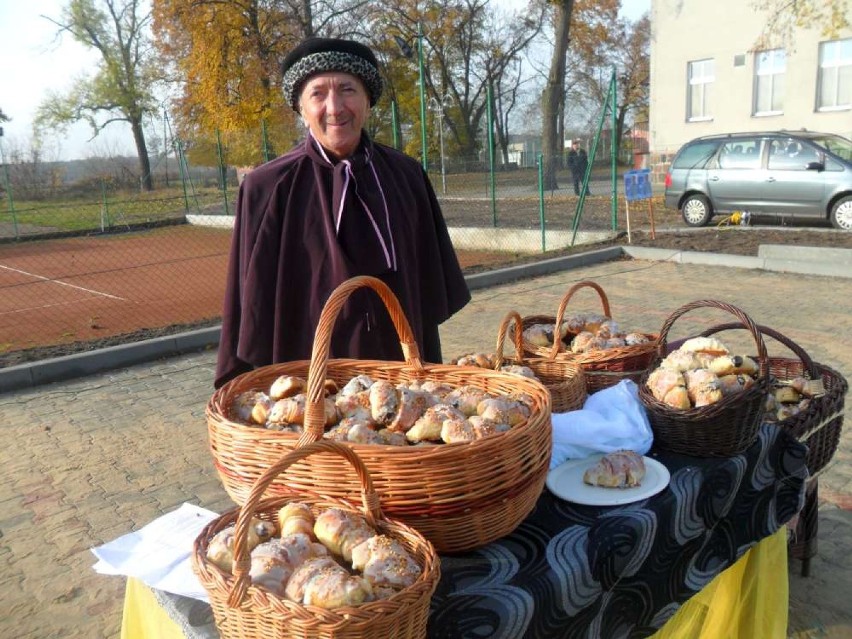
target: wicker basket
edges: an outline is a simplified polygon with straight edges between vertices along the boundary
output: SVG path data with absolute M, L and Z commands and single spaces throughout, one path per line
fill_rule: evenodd
M 501 323 L 498 332 L 495 355 L 495 370 L 499 370 L 504 362 L 529 367 L 550 392 L 552 401 L 552 412 L 559 413 L 580 409 L 586 400 L 587 394 L 584 374 L 580 365 L 573 361 L 553 359 L 544 357 L 525 357 L 522 342 L 522 319 L 516 311 L 509 311 Z M 504 344 L 510 325 L 514 327 L 514 341 L 516 353 L 514 358 L 504 358 Z
M 741 309 L 723 302 L 712 300 L 700 300 L 685 305 L 673 312 L 665 321 L 659 335 L 657 356 L 639 382 L 639 398 L 646 410 L 654 435 L 654 448 L 688 455 L 710 457 L 722 457 L 735 455 L 744 451 L 756 440 L 762 420 L 769 383 L 769 370 L 765 346 L 762 336 L 756 325 Z M 686 313 L 699 308 L 715 308 L 731 313 L 750 331 L 757 345 L 757 356 L 760 370 L 756 383 L 744 391 L 724 397 L 718 402 L 705 406 L 683 410 L 673 408 L 656 399 L 646 385 L 648 375 L 656 368 L 667 353 L 667 337 L 674 322 Z
M 323 440 L 288 453 L 259 477 L 243 507 L 225 513 L 208 524 L 196 539 L 192 559 L 193 569 L 208 594 L 219 634 L 224 639 L 265 639 L 271 637 L 290 639 L 420 638 L 425 637 L 431 597 L 440 579 L 440 563 L 434 549 L 424 537 L 409 527 L 384 517 L 368 471 L 356 454 L 348 447 Z M 423 570 L 415 583 L 386 599 L 355 606 L 327 609 L 295 603 L 264 589 L 251 585 L 249 574 L 250 561 L 246 543 L 249 522 L 253 516 L 274 522 L 278 510 L 288 502 L 296 500 L 310 504 L 316 516 L 322 508 L 335 507 L 358 512 L 350 503 L 310 494 L 293 493 L 260 501 L 271 480 L 299 460 L 318 453 L 341 456 L 353 466 L 362 484 L 361 498 L 364 516 L 375 529 L 401 543 Z M 215 534 L 235 523 L 236 527 L 234 546 L 234 576 L 222 571 L 206 559 L 208 543 Z
M 847 380 L 838 372 L 827 366 L 814 362 L 802 347 L 784 335 L 768 327 L 758 326 L 759 331 L 765 336 L 771 337 L 791 351 L 796 358 L 768 357 L 769 371 L 772 378 L 780 380 L 789 380 L 799 376 L 814 380 L 821 379 L 825 390 L 825 395 L 811 399 L 805 410 L 777 424 L 808 447 L 807 464 L 810 476 L 815 477 L 824 469 L 837 450 L 843 425 L 845 396 L 848 389 Z M 723 331 L 744 328 L 740 323 L 729 323 L 710 328 L 701 334 L 707 336 Z
M 523 340 L 524 351 L 530 355 L 553 360 L 570 360 L 579 364 L 584 372 L 587 392 L 591 393 L 617 384 L 624 379 L 631 379 L 637 383 L 655 354 L 657 334 L 644 334 L 650 342 L 632 346 L 599 350 L 576 354 L 566 350 L 566 344 L 557 338 L 552 346 L 544 347 L 534 345 L 527 340 Z M 591 281 L 582 281 L 572 286 L 564 296 L 558 308 L 556 316 L 533 315 L 524 317 L 522 321 L 524 329 L 535 324 L 554 324 L 554 334 L 558 334 L 557 327 L 561 326 L 569 302 L 577 292 L 585 288 L 590 288 L 597 292 L 602 306 L 602 314 L 607 317 L 612 317 L 608 298 L 601 286 Z
M 470 385 L 495 394 L 525 393 L 532 399 L 531 417 L 506 432 L 470 442 L 425 446 L 390 446 L 350 444 L 370 471 L 385 513 L 418 529 L 442 552 L 455 552 L 480 547 L 510 533 L 532 510 L 544 486 L 552 450 L 550 393 L 540 382 L 515 375 L 475 367 L 423 364 L 409 325 L 395 296 L 382 281 L 369 277 L 357 277 L 341 284 L 329 298 L 318 323 L 311 360 L 271 365 L 242 374 L 216 391 L 206 407 L 209 441 L 216 468 L 227 492 L 238 504 L 243 503 L 256 479 L 287 450 L 321 438 L 324 432 L 323 383 L 327 377 L 342 385 L 360 373 L 397 383 L 428 379 L 454 386 Z M 400 337 L 406 362 L 342 359 L 328 360 L 332 327 L 347 297 L 360 287 L 369 287 L 381 296 Z M 304 433 L 299 435 L 248 426 L 231 420 L 228 412 L 234 398 L 244 391 L 267 389 L 279 375 L 298 375 L 308 380 Z M 297 489 L 344 499 L 358 488 L 357 479 L 330 456 L 318 455 L 292 466 L 286 478 L 275 478 L 270 490 Z

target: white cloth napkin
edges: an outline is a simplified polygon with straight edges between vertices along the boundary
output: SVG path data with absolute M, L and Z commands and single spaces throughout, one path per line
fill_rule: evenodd
M 622 449 L 628 449 L 642 455 L 648 452 L 653 442 L 653 434 L 644 408 L 638 399 L 638 388 L 635 382 L 626 379 L 615 385 L 591 394 L 587 399 L 582 409 L 568 412 L 552 414 L 553 450 L 550 465 L 551 471 L 568 459 L 581 459 L 597 453 L 607 453 Z
M 206 601 L 208 597 L 205 590 L 192 570 L 190 557 L 195 539 L 207 523 L 218 517 L 216 513 L 185 502 L 181 507 L 156 519 L 137 531 L 126 534 L 112 541 L 91 549 L 93 553 L 99 560 L 93 567 L 99 574 L 134 576 L 149 586 L 164 591 Z

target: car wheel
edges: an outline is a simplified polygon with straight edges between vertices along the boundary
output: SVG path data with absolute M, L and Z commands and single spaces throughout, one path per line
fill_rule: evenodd
M 843 230 L 852 231 L 852 196 L 846 196 L 839 199 L 832 208 L 831 213 L 831 222 L 835 228 Z
M 683 203 L 681 209 L 682 217 L 687 225 L 695 227 L 705 226 L 710 220 L 713 214 L 711 205 L 706 197 L 702 195 L 695 194 L 689 196 Z

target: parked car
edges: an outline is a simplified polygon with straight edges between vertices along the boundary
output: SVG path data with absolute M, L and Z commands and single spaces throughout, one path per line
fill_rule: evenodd
M 665 178 L 665 201 L 667 207 L 679 209 L 686 224 L 692 226 L 705 226 L 714 215 L 742 211 L 755 215 L 768 214 L 829 220 L 838 229 L 852 230 L 852 141 L 838 135 L 812 132 L 802 130 L 727 134 L 701 137 L 688 142 L 678 151 Z

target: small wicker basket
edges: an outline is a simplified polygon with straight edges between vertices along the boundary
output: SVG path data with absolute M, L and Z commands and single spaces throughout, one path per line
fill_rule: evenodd
M 573 361 L 553 359 L 545 357 L 525 357 L 522 342 L 523 318 L 515 311 L 510 311 L 504 318 L 498 330 L 494 368 L 499 371 L 504 362 L 524 366 L 531 369 L 550 392 L 552 400 L 552 412 L 559 413 L 575 410 L 582 408 L 587 396 L 584 372 L 579 364 Z M 504 359 L 504 344 L 510 325 L 514 327 L 514 341 L 516 352 L 515 357 Z
M 508 431 L 474 441 L 428 446 L 388 446 L 347 443 L 369 468 L 385 513 L 421 531 L 440 552 L 456 552 L 483 546 L 511 532 L 532 510 L 544 486 L 552 450 L 550 393 L 539 381 L 493 370 L 464 366 L 423 364 L 409 324 L 395 296 L 383 282 L 373 277 L 356 277 L 340 285 L 330 296 L 319 319 L 311 360 L 270 365 L 239 375 L 214 393 L 206 408 L 210 448 L 220 478 L 228 494 L 241 505 L 259 476 L 287 450 L 322 438 L 324 431 L 324 381 L 330 378 L 341 386 L 360 373 L 395 383 L 430 380 L 455 386 L 470 385 L 491 393 L 508 395 L 522 393 L 530 398 L 531 417 Z M 398 332 L 406 361 L 401 362 L 328 358 L 333 324 L 350 293 L 364 286 L 380 295 Z M 233 400 L 244 391 L 267 389 L 279 375 L 301 376 L 309 381 L 302 435 L 249 426 L 229 418 Z M 297 489 L 344 499 L 359 488 L 355 477 L 341 468 L 337 458 L 317 454 L 292 466 L 287 476 L 274 479 L 269 491 Z
M 192 562 L 194 571 L 208 594 L 219 634 L 224 639 L 266 639 L 272 637 L 287 639 L 383 639 L 394 637 L 415 639 L 425 637 L 431 599 L 440 578 L 440 563 L 434 549 L 424 537 L 409 527 L 383 517 L 368 469 L 351 449 L 334 442 L 322 441 L 289 452 L 257 479 L 243 507 L 221 515 L 205 527 L 195 541 Z M 250 561 L 247 545 L 248 526 L 252 516 L 274 522 L 278 511 L 288 502 L 297 500 L 309 504 L 316 515 L 323 508 L 336 507 L 357 513 L 356 508 L 348 502 L 310 494 L 293 492 L 261 501 L 262 496 L 274 477 L 290 468 L 293 463 L 319 452 L 342 457 L 353 466 L 362 484 L 361 496 L 362 514 L 377 531 L 400 542 L 423 570 L 415 583 L 388 598 L 355 606 L 327 609 L 295 603 L 262 588 L 252 585 L 249 575 Z M 227 574 L 207 560 L 208 543 L 214 534 L 236 523 L 234 547 L 234 575 Z
M 546 347 L 537 346 L 523 339 L 523 350 L 530 355 L 549 359 L 553 361 L 568 360 L 576 362 L 583 370 L 588 394 L 617 384 L 624 379 L 631 379 L 637 383 L 655 354 L 657 335 L 644 334 L 649 341 L 643 344 L 591 351 L 583 353 L 573 353 L 566 350 L 566 344 L 561 339 L 554 339 L 554 345 Z M 602 314 L 607 317 L 612 317 L 608 298 L 602 287 L 593 281 L 582 281 L 572 286 L 561 300 L 556 316 L 535 315 L 523 317 L 523 329 L 536 324 L 554 324 L 554 335 L 558 335 L 569 303 L 576 293 L 586 288 L 591 288 L 598 294 L 602 307 Z
M 812 398 L 805 409 L 793 416 L 778 423 L 778 426 L 786 430 L 799 441 L 808 446 L 807 465 L 811 479 L 823 471 L 834 455 L 839 444 L 844 419 L 845 397 L 848 390 L 848 382 L 840 373 L 825 365 L 814 362 L 801 346 L 786 336 L 770 328 L 758 325 L 758 330 L 765 336 L 771 337 L 791 351 L 796 358 L 768 357 L 769 370 L 771 377 L 778 380 L 790 380 L 796 377 L 803 377 L 813 380 L 821 380 L 825 391 L 824 395 Z M 703 332 L 704 337 L 728 330 L 745 328 L 739 323 L 728 323 L 713 327 Z
M 656 358 L 644 373 L 639 383 L 639 398 L 646 410 L 654 435 L 654 448 L 686 455 L 710 457 L 726 457 L 741 453 L 756 441 L 764 412 L 766 395 L 769 385 L 769 370 L 765 345 L 761 333 L 748 315 L 736 306 L 714 300 L 699 300 L 685 305 L 674 311 L 665 321 L 659 335 Z M 719 401 L 709 405 L 684 410 L 676 409 L 656 399 L 646 384 L 649 375 L 667 354 L 667 338 L 670 330 L 675 321 L 689 311 L 702 308 L 720 309 L 734 315 L 751 333 L 757 345 L 757 357 L 759 365 L 759 375 L 755 383 L 746 390 L 724 397 Z

